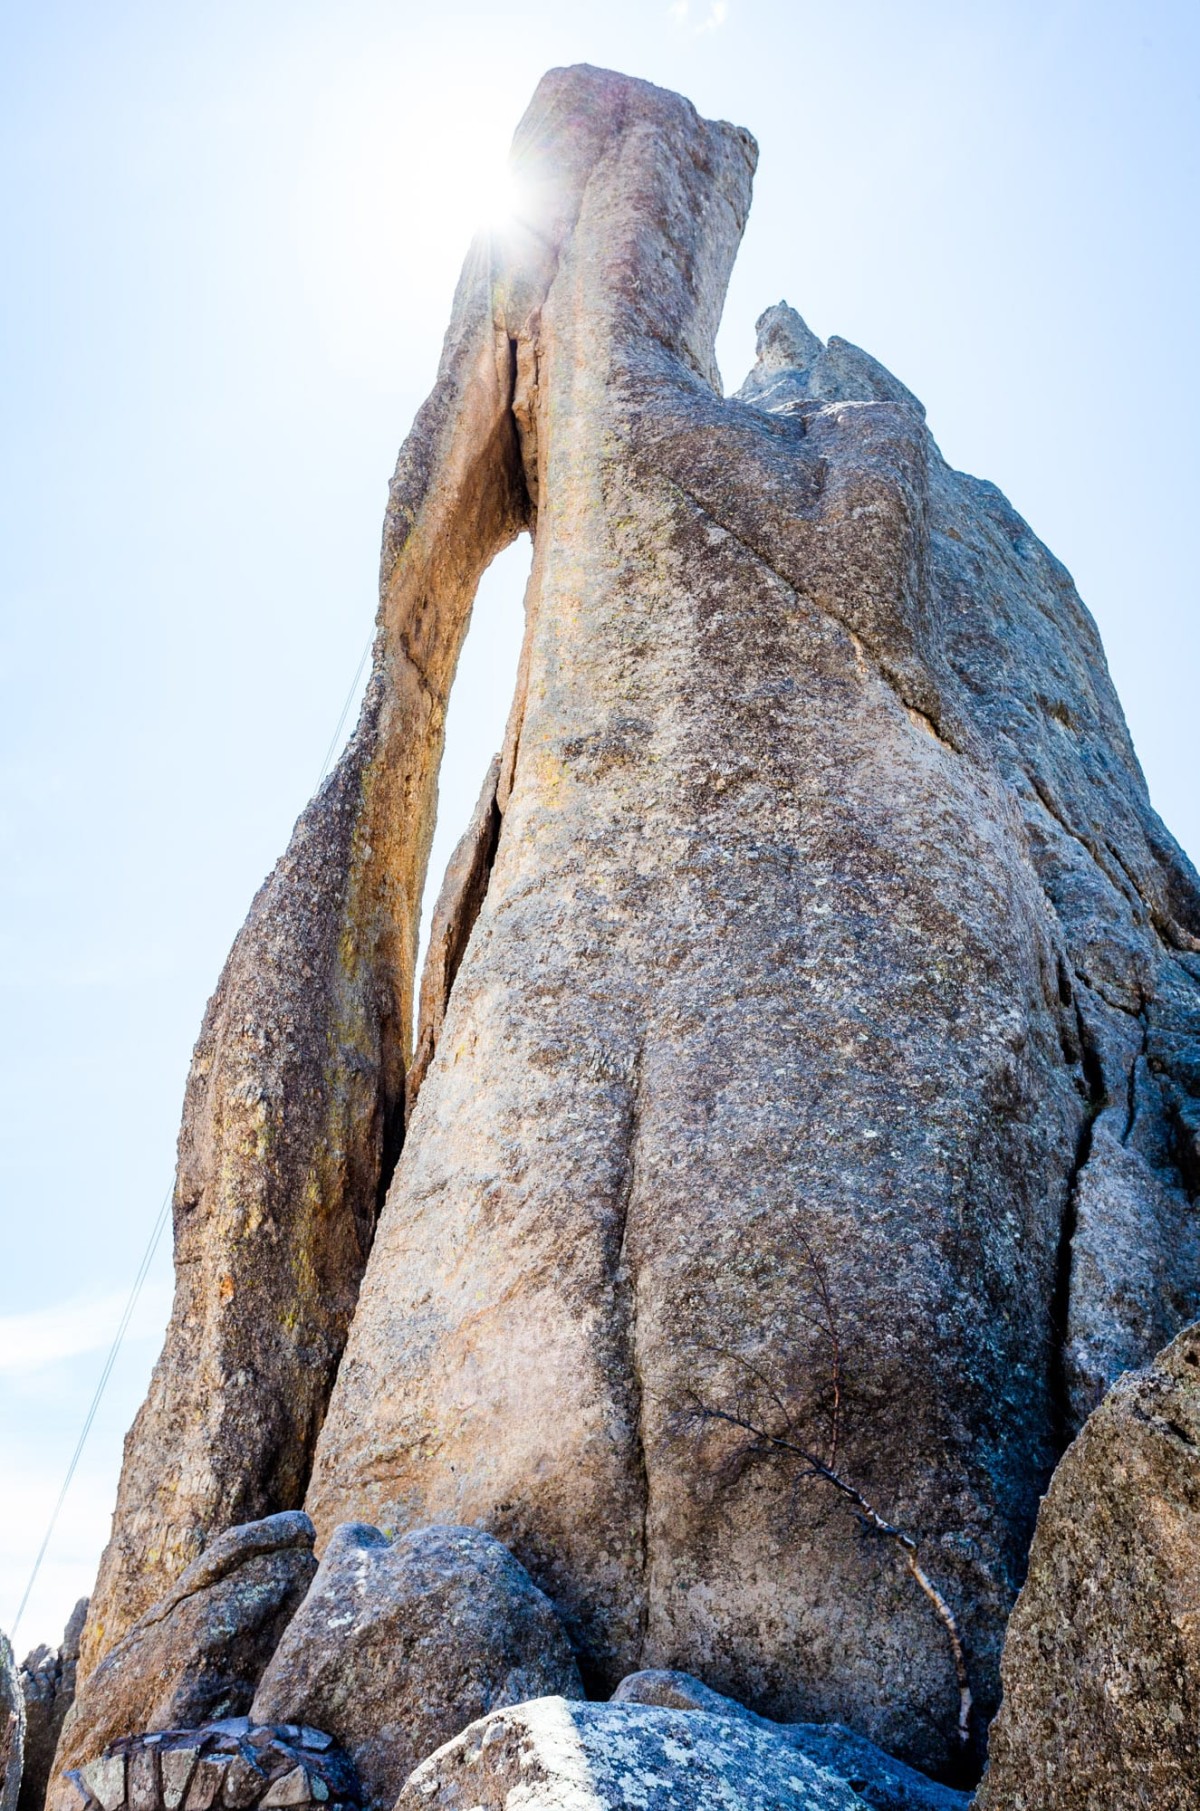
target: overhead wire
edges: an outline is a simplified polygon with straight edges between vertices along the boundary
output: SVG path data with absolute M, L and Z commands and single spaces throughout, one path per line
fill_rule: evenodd
M 14 1637 L 26 1609 L 105 1390 L 130 1324 L 168 1218 L 173 1192 L 168 1190 L 158 1213 L 82 1428 L 11 1629 Z
M 107 1385 L 118 1357 L 167 1222 L 173 1191 L 168 1190 L 155 1221 L 113 1341 L 98 1381 L 77 1442 L 11 1628 L 11 1636 L 15 1636 L 29 1602 Z M 364 648 L 323 761 L 317 782 L 318 788 L 325 778 L 338 745 L 373 645 L 373 630 Z
M 374 635 L 373 630 L 365 646 L 323 761 L 317 781 L 317 788 L 323 783 L 338 745 L 352 704 L 373 645 Z

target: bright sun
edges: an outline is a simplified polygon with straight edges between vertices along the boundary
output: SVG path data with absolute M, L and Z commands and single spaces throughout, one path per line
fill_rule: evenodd
M 479 226 L 496 231 L 501 230 L 521 216 L 523 198 L 520 186 L 507 161 L 495 164 L 486 174 L 480 197 Z

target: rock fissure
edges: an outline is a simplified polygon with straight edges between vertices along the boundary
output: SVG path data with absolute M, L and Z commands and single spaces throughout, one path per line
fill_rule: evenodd
M 1047 814 L 1063 833 L 1085 851 L 1106 881 L 1127 901 L 1141 906 L 1145 904 L 1139 893 L 1124 885 L 1124 872 L 1120 881 L 1102 860 L 1093 841 L 1079 832 L 1071 828 L 1051 798 L 1039 776 L 1030 768 L 1026 768 L 1026 773 L 1038 801 Z
M 1084 1113 L 1079 1125 L 1073 1162 L 1066 1184 L 1057 1242 L 1050 1321 L 1053 1340 L 1049 1370 L 1052 1429 L 1057 1455 L 1065 1451 L 1076 1431 L 1068 1365 L 1074 1244 L 1077 1232 L 1080 1183 L 1092 1155 L 1095 1126 L 1109 1099 L 1099 1054 L 1076 994 L 1074 1008 L 1084 1092 Z
M 1142 1029 L 1141 1044 L 1129 1064 L 1127 1082 L 1126 1115 L 1121 1137 L 1121 1145 L 1128 1145 L 1135 1126 L 1138 1105 L 1137 1094 L 1138 1068 L 1147 1058 L 1149 1047 L 1149 1024 L 1144 1004 L 1137 1013 Z
M 907 696 L 898 677 L 845 618 L 830 607 L 828 600 L 799 589 L 772 561 L 768 555 L 718 515 L 672 473 L 661 467 L 653 468 L 707 520 L 745 549 L 795 601 L 804 603 L 836 624 L 848 637 L 857 656 L 868 661 L 874 674 L 894 695 L 911 721 L 921 720 L 922 726 L 948 751 L 960 756 L 962 752 L 928 711 L 915 703 Z

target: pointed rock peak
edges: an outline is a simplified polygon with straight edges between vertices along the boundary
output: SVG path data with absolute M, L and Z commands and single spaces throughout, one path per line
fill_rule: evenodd
M 852 343 L 835 335 L 825 344 L 814 334 L 797 311 L 783 301 L 767 309 L 757 320 L 756 363 L 737 394 L 739 399 L 771 412 L 800 401 L 834 402 L 869 401 L 898 403 L 915 410 L 923 420 L 925 411 L 918 399 L 876 359 Z
M 784 300 L 765 310 L 756 323 L 756 356 L 760 366 L 769 370 L 804 370 L 816 361 L 825 350 L 823 342 L 812 332 L 798 312 Z

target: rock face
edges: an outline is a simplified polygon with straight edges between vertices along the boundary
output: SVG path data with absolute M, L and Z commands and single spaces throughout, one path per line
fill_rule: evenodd
M 1027 1577 L 1012 1618 L 1003 1661 L 1004 1702 L 992 1731 L 989 1767 L 977 1800 L 979 1811 L 1101 1811 L 1137 1803 L 1161 1811 L 1184 1811 L 1200 1801 L 1200 1339 L 1200 1325 L 1185 1329 L 1148 1369 L 1122 1378 L 1091 1417 L 1059 1466 L 1040 1512 Z
M 528 523 L 506 338 L 450 331 L 433 393 L 418 416 L 391 481 L 378 633 L 366 698 L 352 742 L 296 826 L 289 848 L 253 902 L 206 1013 L 187 1082 L 174 1201 L 176 1292 L 163 1352 L 127 1444 L 111 1538 L 102 1560 L 81 1651 L 82 1677 L 214 1537 L 228 1526 L 301 1506 L 319 1429 L 403 1128 L 405 1067 L 411 1049 L 413 976 L 421 893 L 434 821 L 447 698 L 479 578 L 490 559 Z M 468 261 L 456 306 L 474 322 L 490 309 L 487 258 Z
M 0 1811 L 16 1811 L 22 1775 L 25 1724 L 23 1695 L 11 1647 L 6 1636 L 0 1633 Z
M 794 1749 L 739 1718 L 634 1705 L 572 1704 L 552 1696 L 476 1722 L 417 1768 L 397 1801 L 396 1811 L 533 1811 L 712 1811 L 864 1811 L 865 1803 L 844 1782 L 816 1767 Z
M 1200 1173 L 1200 882 L 1151 809 L 1095 630 L 1065 571 L 993 487 L 947 467 L 910 392 L 863 351 L 817 337 L 783 304 L 762 317 L 757 366 L 736 397 L 722 396 L 712 347 L 757 157 L 750 136 L 649 85 L 585 67 L 546 76 L 513 145 L 520 217 L 467 257 L 436 385 L 400 455 L 385 523 L 377 659 L 358 732 L 253 909 L 210 1009 L 189 1084 L 176 1206 L 180 1293 L 163 1360 L 131 1442 L 86 1641 L 89 1664 L 228 1520 L 300 1501 L 326 1538 L 339 1522 L 475 1524 L 502 1539 L 563 1612 L 590 1685 L 603 1689 L 638 1667 L 685 1667 L 772 1717 L 846 1721 L 926 1771 L 958 1764 L 955 1634 L 982 1719 L 996 1708 L 1000 1646 L 1045 1483 L 1066 1441 L 1119 1369 L 1147 1358 L 1200 1304 L 1193 1202 Z M 442 897 L 403 1151 L 391 1175 L 411 1032 L 412 947 L 448 690 L 479 572 L 522 527 L 536 537 L 520 678 L 503 751 Z M 381 1197 L 387 1192 L 324 1424 L 320 1423 Z
M 89 1604 L 86 1598 L 77 1603 L 67 1623 L 60 1648 L 55 1651 L 43 1646 L 31 1651 L 20 1668 L 20 1680 L 25 1703 L 25 1756 L 18 1811 L 42 1811 L 55 1752 L 65 1718 L 75 1698 L 79 1644 Z
M 361 1803 L 354 1767 L 325 1732 L 293 1726 L 262 1727 L 244 1717 L 223 1719 L 199 1727 L 122 1737 L 108 1746 L 104 1753 L 69 1775 L 76 1792 L 76 1811 L 252 1811 L 306 1811 L 317 1805 L 344 1811 Z
M 99 1756 L 112 1740 L 137 1732 L 191 1727 L 247 1711 L 263 1669 L 316 1573 L 311 1522 L 301 1512 L 288 1512 L 226 1531 L 186 1570 L 170 1593 L 135 1624 L 82 1686 L 63 1727 L 46 1802 L 48 1811 L 78 1811 L 76 1794 L 64 1775 Z
M 368 1804 L 389 1811 L 414 1765 L 470 1723 L 495 1708 L 553 1694 L 572 1698 L 584 1696 L 575 1661 L 553 1607 L 499 1541 L 475 1529 L 447 1527 L 424 1528 L 392 1542 L 375 1528 L 345 1524 L 333 1533 L 308 1596 L 286 1631 L 259 1685 L 251 1713 L 259 1722 L 303 1721 L 331 1731 L 354 1758 Z
M 736 400 L 718 394 L 711 341 L 749 196 L 750 140 L 646 86 L 579 70 L 546 78 L 513 154 L 552 262 L 520 236 L 496 248 L 491 306 L 464 289 L 448 343 L 512 342 L 513 403 L 536 537 L 521 690 L 497 788 L 495 854 L 386 1203 L 306 1499 L 321 1531 L 350 1515 L 400 1527 L 453 1518 L 495 1531 L 559 1604 L 600 1687 L 641 1665 L 685 1666 L 774 1717 L 846 1720 L 926 1770 L 953 1762 L 956 1685 L 945 1628 L 887 1540 L 866 1541 L 833 1488 L 797 1480 L 782 1450 L 696 1409 L 735 1409 L 838 1454 L 840 1472 L 910 1536 L 960 1626 L 980 1710 L 995 1709 L 1000 1645 L 1043 1487 L 1068 1429 L 1106 1377 L 1195 1301 L 1196 1273 L 1180 1226 L 1194 1168 L 1188 1118 L 1199 1004 L 1196 880 L 1151 811 L 1094 630 L 1066 575 L 995 490 L 946 468 L 908 391 L 855 347 L 822 343 L 784 306 L 763 317 L 759 365 Z
M 968 1795 L 933 1781 L 888 1754 L 842 1724 L 780 1724 L 764 1719 L 685 1673 L 667 1670 L 644 1670 L 621 1681 L 610 1703 L 632 1703 L 703 1712 L 709 1715 L 746 1722 L 779 1741 L 789 1744 L 807 1759 L 843 1780 L 875 1811 L 967 1811 Z

